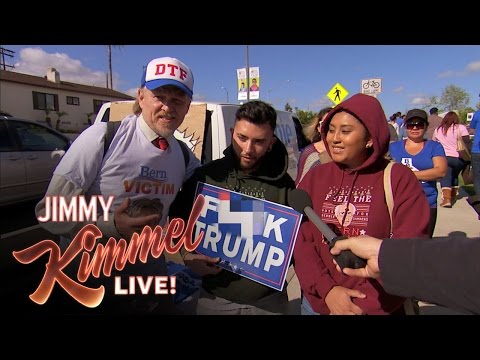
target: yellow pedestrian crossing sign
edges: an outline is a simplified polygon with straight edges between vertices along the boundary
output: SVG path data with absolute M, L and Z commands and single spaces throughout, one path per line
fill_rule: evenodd
M 337 105 L 347 97 L 349 93 L 340 83 L 336 83 L 329 91 L 326 96 L 333 102 Z

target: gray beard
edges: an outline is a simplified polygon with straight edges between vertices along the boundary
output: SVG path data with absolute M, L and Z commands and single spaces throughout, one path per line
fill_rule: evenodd
M 174 133 L 176 129 L 170 130 L 172 129 L 164 129 L 160 132 L 156 134 L 159 135 L 161 137 L 167 138 L 174 134 Z

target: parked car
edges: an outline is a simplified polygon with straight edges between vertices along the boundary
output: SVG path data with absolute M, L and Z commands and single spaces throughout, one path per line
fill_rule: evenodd
M 60 132 L 35 122 L 14 117 L 0 116 L 0 206 L 42 197 L 46 191 L 54 170 L 62 157 L 71 144 L 71 140 Z

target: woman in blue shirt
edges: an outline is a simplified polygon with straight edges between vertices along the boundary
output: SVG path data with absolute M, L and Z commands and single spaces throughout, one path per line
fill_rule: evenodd
M 428 126 L 428 117 L 425 111 L 418 109 L 413 109 L 407 112 L 405 120 L 405 127 L 407 135 L 407 139 L 390 143 L 389 150 L 389 154 L 392 159 L 409 167 L 414 173 L 420 182 L 429 202 L 430 206 L 429 236 L 432 237 L 433 235 L 437 217 L 437 203 L 438 193 L 436 183 L 437 180 L 445 176 L 447 169 L 447 161 L 443 147 L 439 142 L 424 139 L 424 135 Z

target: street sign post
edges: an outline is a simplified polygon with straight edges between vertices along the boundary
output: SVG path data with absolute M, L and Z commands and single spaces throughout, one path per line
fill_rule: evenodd
M 340 83 L 337 83 L 328 91 L 327 96 L 335 105 L 337 105 L 347 97 L 349 93 Z
M 367 79 L 361 80 L 361 93 L 369 95 L 376 94 L 378 94 L 382 92 L 382 79 L 380 78 L 373 78 L 371 79 Z

